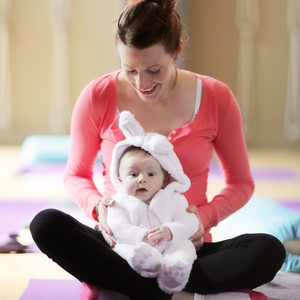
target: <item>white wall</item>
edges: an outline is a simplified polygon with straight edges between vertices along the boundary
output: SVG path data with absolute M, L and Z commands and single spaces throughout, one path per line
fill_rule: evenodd
M 7 129 L 0 129 L 0 144 L 9 143 L 20 143 L 27 136 L 33 134 L 50 134 L 49 123 L 49 116 L 51 81 L 52 63 L 52 28 L 49 18 L 49 0 L 14 0 L 13 3 L 10 24 L 10 53 L 11 75 L 11 101 L 12 109 L 11 122 Z M 92 0 L 71 0 L 71 14 L 67 25 L 68 35 L 70 104 L 72 108 L 82 88 L 91 80 L 119 67 L 119 60 L 115 49 L 114 36 L 115 24 L 112 23 L 123 7 L 123 0 L 106 1 Z

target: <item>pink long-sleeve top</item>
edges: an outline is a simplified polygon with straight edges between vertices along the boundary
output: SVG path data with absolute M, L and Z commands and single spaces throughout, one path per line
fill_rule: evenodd
M 235 98 L 230 89 L 223 83 L 211 77 L 193 74 L 202 81 L 203 96 L 201 106 L 195 118 L 189 123 L 181 127 L 173 129 L 168 136 L 182 164 L 184 171 L 191 180 L 191 188 L 184 194 L 190 205 L 195 205 L 198 209 L 205 231 L 204 241 L 211 241 L 210 228 L 214 226 L 240 208 L 249 200 L 254 190 L 254 184 L 249 165 L 247 152 L 242 129 L 241 114 Z M 105 196 L 112 196 L 115 192 L 109 177 L 109 168 L 111 160 L 112 150 L 117 142 L 125 138 L 118 127 L 116 85 L 119 70 L 101 77 L 88 84 L 81 93 L 73 111 L 71 126 L 71 143 L 70 152 L 64 179 L 66 189 L 74 200 L 84 211 L 88 217 L 97 220 L 94 207 L 97 202 L 103 197 L 95 186 L 93 179 L 94 164 L 100 149 L 103 169 Z M 208 201 L 206 194 L 209 169 L 213 154 L 214 149 L 220 163 L 224 174 L 225 186 L 223 190 L 210 201 Z

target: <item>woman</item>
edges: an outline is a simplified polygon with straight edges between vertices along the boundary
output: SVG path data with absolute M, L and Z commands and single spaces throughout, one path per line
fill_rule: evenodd
M 116 44 L 121 59 L 122 69 L 94 80 L 83 90 L 74 109 L 71 127 L 71 149 L 65 176 L 65 185 L 72 197 L 88 216 L 99 222 L 100 231 L 96 231 L 81 224 L 69 216 L 55 210 L 47 210 L 39 213 L 31 223 L 31 230 L 33 237 L 40 249 L 61 266 L 81 281 L 89 285 L 113 290 L 127 295 L 132 299 L 208 299 L 200 294 L 210 294 L 254 288 L 273 279 L 283 262 L 285 251 L 281 243 L 272 236 L 259 234 L 240 236 L 231 240 L 211 244 L 210 228 L 243 206 L 250 198 L 254 189 L 254 185 L 249 166 L 238 105 L 230 89 L 224 84 L 212 78 L 177 69 L 175 62 L 180 58 L 183 49 L 181 21 L 175 10 L 175 0 L 132 1 L 120 15 L 117 22 Z M 128 263 L 112 251 L 111 231 L 106 222 L 107 205 L 114 205 L 111 197 L 115 192 L 110 182 L 109 171 L 112 150 L 115 144 L 124 138 L 118 126 L 118 113 L 125 110 L 131 111 L 147 132 L 157 132 L 168 137 L 183 166 L 185 172 L 191 180 L 191 187 L 185 194 L 190 206 L 188 211 L 196 214 L 200 224 L 198 232 L 191 238 L 197 250 L 197 256 L 184 294 L 167 295 L 159 289 L 155 280 L 141 277 L 129 267 Z M 224 171 L 226 187 L 208 203 L 206 195 L 207 180 L 213 149 L 216 153 Z M 103 195 L 98 191 L 92 179 L 94 162 L 99 150 L 101 150 L 105 181 Z M 97 290 L 89 299 L 96 298 Z

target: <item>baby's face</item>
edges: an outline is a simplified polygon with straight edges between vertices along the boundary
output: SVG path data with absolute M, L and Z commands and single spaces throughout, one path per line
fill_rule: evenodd
M 144 153 L 132 153 L 128 152 L 122 157 L 119 167 L 119 178 L 122 183 L 125 190 L 128 194 L 134 196 L 144 202 L 150 204 L 151 200 L 156 193 L 163 187 L 164 183 L 164 179 L 165 175 L 160 165 L 156 159 L 149 155 L 145 155 Z

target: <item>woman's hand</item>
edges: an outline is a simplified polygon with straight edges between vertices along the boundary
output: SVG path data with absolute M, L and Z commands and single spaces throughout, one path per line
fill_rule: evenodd
M 198 219 L 199 223 L 199 227 L 197 232 L 191 237 L 190 238 L 194 245 L 197 250 L 201 248 L 204 242 L 203 240 L 204 232 L 204 228 L 199 214 L 196 206 L 192 205 L 188 207 L 186 211 L 190 213 L 194 213 Z
M 108 197 L 104 197 L 96 206 L 96 210 L 99 222 L 99 224 L 97 224 L 95 228 L 101 232 L 105 240 L 111 247 L 115 247 L 115 243 L 112 238 L 112 232 L 107 223 L 107 207 L 112 206 L 116 203 L 115 202 L 112 198 Z

